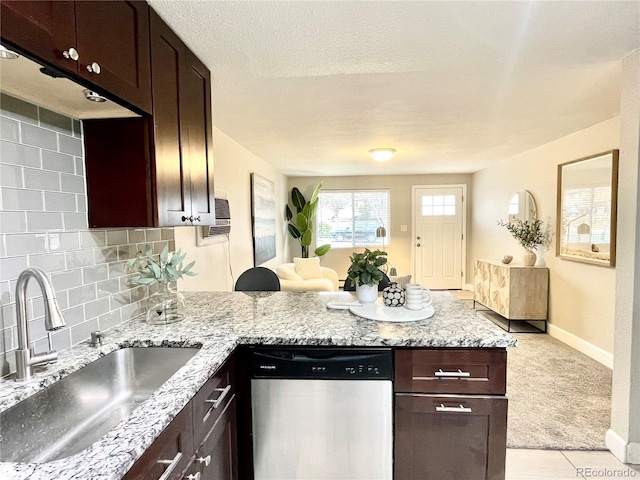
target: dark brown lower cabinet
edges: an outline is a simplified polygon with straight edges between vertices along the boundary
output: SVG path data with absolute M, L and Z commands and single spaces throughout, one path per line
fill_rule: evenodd
M 138 460 L 125 476 L 124 480 L 166 480 L 238 480 L 235 375 L 235 355 L 232 355 L 216 372 Z
M 456 396 L 415 394 L 395 394 L 395 480 L 504 480 L 506 444 L 507 397 Z

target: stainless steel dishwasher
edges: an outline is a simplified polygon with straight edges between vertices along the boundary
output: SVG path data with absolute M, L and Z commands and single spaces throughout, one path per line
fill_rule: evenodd
M 255 480 L 384 480 L 392 478 L 392 354 L 390 349 L 351 349 L 311 347 L 307 348 L 257 348 L 252 351 L 252 411 L 254 476 Z

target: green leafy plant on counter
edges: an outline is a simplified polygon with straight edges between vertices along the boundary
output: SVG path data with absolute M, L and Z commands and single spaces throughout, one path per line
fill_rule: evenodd
M 501 219 L 498 223 L 499 226 L 504 226 L 513 236 L 526 251 L 532 251 L 539 245 L 543 245 L 545 242 L 545 234 L 543 231 L 543 222 L 538 219 L 523 221 L 519 219 L 516 219 L 511 222 L 503 222 Z
M 191 270 L 195 263 L 195 260 L 183 267 L 183 261 L 186 255 L 179 250 L 169 255 L 168 246 L 163 249 L 159 256 L 154 254 L 150 245 L 146 245 L 144 253 L 138 252 L 135 258 L 131 259 L 127 262 L 127 267 L 136 275 L 131 279 L 131 283 L 138 285 L 152 285 L 156 283 L 168 283 L 183 278 L 183 276 L 194 276 L 197 274 Z
M 351 264 L 347 272 L 349 277 L 355 285 L 367 285 L 371 286 L 376 285 L 383 279 L 383 273 L 378 269 L 387 263 L 387 252 L 379 250 L 372 251 L 366 248 L 363 253 L 354 253 L 350 256 Z
M 313 237 L 313 220 L 316 214 L 318 206 L 318 195 L 323 185 L 321 180 L 315 188 L 309 201 L 307 201 L 298 188 L 294 187 L 291 192 L 291 201 L 296 210 L 296 214 L 295 218 L 289 205 L 286 205 L 285 216 L 288 222 L 288 230 L 291 236 L 299 242 L 301 246 L 301 254 L 302 258 L 309 258 L 309 246 L 311 245 Z M 314 250 L 314 254 L 319 257 L 325 255 L 331 248 L 330 244 L 325 244 L 318 247 Z

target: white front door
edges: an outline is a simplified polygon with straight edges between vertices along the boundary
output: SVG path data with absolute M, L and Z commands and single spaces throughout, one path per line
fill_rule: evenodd
M 463 229 L 464 210 L 463 205 L 463 186 L 434 186 L 432 187 L 414 187 L 413 208 L 414 212 L 413 233 L 414 282 L 433 289 L 462 289 Z

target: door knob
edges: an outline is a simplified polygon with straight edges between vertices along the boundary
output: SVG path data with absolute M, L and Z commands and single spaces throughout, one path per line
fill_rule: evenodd
M 92 62 L 91 64 L 86 67 L 88 72 L 90 73 L 94 73 L 97 75 L 99 75 L 101 71 L 101 69 L 100 65 L 96 62 Z
M 422 238 L 419 236 L 417 236 L 417 240 L 420 240 Z
M 419 243 L 417 243 L 416 246 L 419 247 L 422 245 Z
M 72 47 L 67 50 L 63 51 L 62 53 L 65 58 L 70 59 L 74 61 L 78 61 L 79 57 L 77 50 Z

